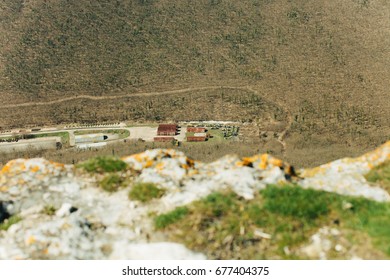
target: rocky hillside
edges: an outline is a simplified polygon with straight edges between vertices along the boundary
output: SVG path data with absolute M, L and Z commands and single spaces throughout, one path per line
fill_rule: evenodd
M 42 159 L 19 159 L 8 162 L 0 172 L 0 259 L 205 259 L 253 259 L 257 258 L 276 259 L 390 259 L 390 141 L 375 150 L 357 158 L 345 158 L 311 169 L 294 170 L 292 166 L 267 154 L 244 158 L 229 155 L 211 163 L 196 162 L 175 150 L 152 150 L 122 158 L 94 158 L 76 166 L 59 164 Z

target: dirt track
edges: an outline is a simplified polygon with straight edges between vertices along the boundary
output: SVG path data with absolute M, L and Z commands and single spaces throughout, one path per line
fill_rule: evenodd
M 29 102 L 16 104 L 12 104 L 0 106 L 0 109 L 10 108 L 14 108 L 30 106 L 34 106 L 49 105 L 78 99 L 101 100 L 120 99 L 120 98 L 140 96 L 149 96 L 164 95 L 169 94 L 182 93 L 194 91 L 199 91 L 217 89 L 245 89 L 247 88 L 239 87 L 217 86 L 212 86 L 208 87 L 188 88 L 175 90 L 158 92 L 148 92 L 140 93 L 128 94 L 109 96 L 100 96 L 84 95 L 80 95 L 53 100 L 49 101 L 41 102 Z

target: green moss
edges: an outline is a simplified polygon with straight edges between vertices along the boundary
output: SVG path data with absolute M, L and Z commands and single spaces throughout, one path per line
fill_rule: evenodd
M 154 221 L 156 229 L 162 229 L 166 227 L 171 224 L 175 223 L 180 220 L 182 219 L 189 214 L 189 211 L 187 207 L 179 207 L 174 210 L 168 213 L 157 216 Z
M 5 230 L 5 231 L 9 229 L 12 225 L 17 223 L 22 220 L 21 219 L 19 216 L 16 215 L 12 216 L 5 220 L 1 223 L 0 224 L 0 230 Z
M 129 193 L 129 199 L 136 200 L 143 202 L 147 202 L 155 198 L 159 198 L 163 196 L 165 192 L 165 190 L 157 187 L 154 183 L 143 182 L 139 182 L 134 185 L 133 186 Z
M 108 192 L 115 192 L 119 190 L 119 189 L 122 185 L 124 181 L 124 179 L 120 176 L 116 174 L 108 174 L 100 181 L 99 186 L 104 190 Z
M 123 161 L 117 158 L 111 157 L 97 157 L 92 159 L 91 159 L 77 165 L 77 167 L 82 168 L 87 171 L 96 173 L 96 172 L 100 173 L 107 172 L 116 172 L 125 170 L 127 168 L 127 164 Z

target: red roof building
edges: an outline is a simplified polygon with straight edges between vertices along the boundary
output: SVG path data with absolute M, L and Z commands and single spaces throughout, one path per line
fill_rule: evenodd
M 175 124 L 160 124 L 157 131 L 157 135 L 162 136 L 175 136 L 177 131 L 177 125 Z
M 204 127 L 187 127 L 187 132 L 203 133 L 207 131 L 206 130 Z

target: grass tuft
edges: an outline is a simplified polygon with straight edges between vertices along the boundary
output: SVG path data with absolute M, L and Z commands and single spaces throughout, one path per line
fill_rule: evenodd
M 163 196 L 165 194 L 165 190 L 163 189 L 158 188 L 154 183 L 144 182 L 140 182 L 135 184 L 134 184 L 132 188 L 129 193 L 129 199 L 136 200 L 143 202 L 147 202 L 155 198 L 159 198 Z
M 157 216 L 154 221 L 155 222 L 155 226 L 157 229 L 161 229 L 165 228 L 169 225 L 173 224 L 182 219 L 189 214 L 189 209 L 186 207 L 179 207 L 174 210 L 168 213 Z
M 122 177 L 116 174 L 109 174 L 105 176 L 99 184 L 102 189 L 108 192 L 114 192 L 118 191 L 121 186 L 122 186 L 123 182 L 124 181 Z
M 98 173 L 111 172 L 116 172 L 125 170 L 127 168 L 127 164 L 123 161 L 117 158 L 111 157 L 106 157 L 108 156 L 104 157 L 97 157 L 86 161 L 77 165 L 77 167 L 82 168 L 88 172 Z

